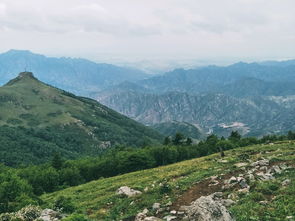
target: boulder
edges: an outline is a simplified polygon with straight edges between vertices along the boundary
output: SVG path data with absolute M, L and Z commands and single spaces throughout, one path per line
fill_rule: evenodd
M 121 195 L 129 197 L 131 197 L 142 194 L 142 192 L 137 190 L 131 189 L 131 188 L 127 186 L 123 186 L 119 188 L 116 192 L 117 195 Z
M 178 218 L 176 216 L 168 215 L 163 218 L 165 221 L 170 221 L 175 220 Z
M 258 167 L 267 166 L 269 165 L 269 160 L 267 159 L 263 159 L 252 163 L 251 166 L 253 167 L 260 166 Z
M 233 221 L 235 220 L 231 215 L 224 205 L 222 199 L 220 199 L 220 195 L 219 193 L 217 194 L 212 194 L 208 196 L 203 196 L 197 199 L 196 201 L 192 202 L 190 206 L 185 207 L 185 210 L 189 220 L 202 221 Z
M 156 210 L 160 209 L 161 205 L 160 203 L 154 203 L 152 207 L 154 209 L 152 210 Z
M 291 180 L 289 179 L 284 180 L 281 184 L 283 185 L 281 186 L 288 186 L 291 182 Z
M 41 213 L 40 218 L 39 216 L 39 220 L 46 221 L 57 221 L 61 219 L 62 217 L 60 213 L 51 209 L 44 209 Z

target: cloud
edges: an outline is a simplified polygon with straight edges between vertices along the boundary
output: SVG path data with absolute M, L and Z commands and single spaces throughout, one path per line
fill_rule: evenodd
M 97 51 L 103 54 L 116 54 L 124 59 L 128 57 L 137 59 L 149 57 L 154 58 L 161 54 L 164 57 L 174 56 L 185 57 L 204 57 L 209 58 L 213 56 L 225 57 L 258 56 L 262 57 L 273 56 L 294 56 L 295 16 L 294 12 L 295 0 L 206 0 L 126 0 L 122 1 L 114 0 L 19 0 L 1 0 L 0 7 L 0 41 L 5 42 L 0 49 L 17 47 L 51 53 L 58 49 L 60 54 L 66 55 L 77 54 L 95 56 L 93 51 Z M 23 36 L 21 42 L 19 36 Z

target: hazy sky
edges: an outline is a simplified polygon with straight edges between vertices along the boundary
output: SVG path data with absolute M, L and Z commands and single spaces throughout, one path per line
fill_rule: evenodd
M 295 0 L 289 0 L 139 0 L 0 0 L 0 53 L 10 49 L 26 49 L 49 55 L 60 56 L 71 56 L 91 58 L 95 60 L 104 59 L 115 59 L 124 61 L 147 60 L 193 59 L 200 60 L 255 59 L 268 59 L 295 58 Z

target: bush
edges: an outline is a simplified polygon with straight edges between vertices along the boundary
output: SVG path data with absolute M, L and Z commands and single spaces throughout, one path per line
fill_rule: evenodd
M 60 196 L 54 203 L 53 209 L 54 208 L 55 210 L 59 210 L 63 212 L 70 213 L 74 212 L 75 211 L 75 207 L 72 201 L 71 202 L 71 198 L 67 198 L 63 196 Z
M 21 209 L 21 210 L 16 213 L 16 217 L 18 217 L 22 218 L 26 221 L 32 221 L 40 217 L 41 213 L 41 209 L 39 207 L 30 205 L 26 207 Z

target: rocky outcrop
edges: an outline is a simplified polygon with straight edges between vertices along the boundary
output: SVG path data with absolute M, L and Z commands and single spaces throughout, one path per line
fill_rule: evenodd
M 137 195 L 141 195 L 142 193 L 141 191 L 135 190 L 130 188 L 130 187 L 127 186 L 123 186 L 119 188 L 116 192 L 117 195 L 127 196 L 128 197 L 132 197 Z
M 228 211 L 225 206 L 231 204 L 230 200 L 224 200 L 220 197 L 222 197 L 222 193 L 217 192 L 219 193 L 215 193 L 208 196 L 203 196 L 197 199 L 196 201 L 192 202 L 190 206 L 184 207 L 182 208 L 184 209 L 187 216 L 188 220 L 197 221 L 233 221 L 235 220 Z

